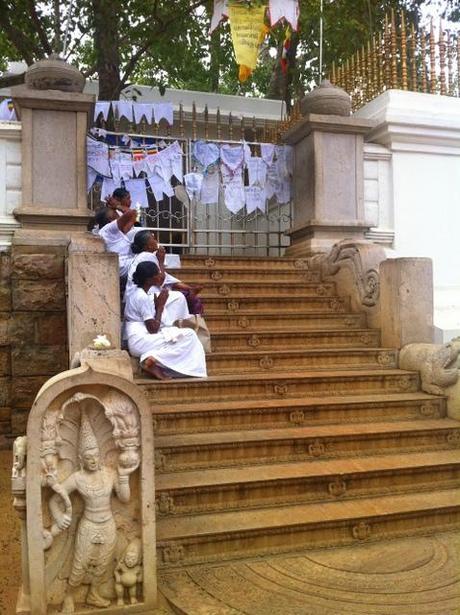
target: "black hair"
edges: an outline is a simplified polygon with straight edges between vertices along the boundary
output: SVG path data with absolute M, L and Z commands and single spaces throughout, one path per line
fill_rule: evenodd
M 108 216 L 108 207 L 104 206 L 96 210 L 94 218 L 94 221 L 98 226 L 100 230 L 102 228 L 111 221 Z
M 133 275 L 133 281 L 138 287 L 142 287 L 147 279 L 158 275 L 159 270 L 156 264 L 150 261 L 144 261 L 139 263 Z
M 115 199 L 120 200 L 130 195 L 129 191 L 123 188 L 118 188 L 116 189 L 115 189 L 112 195 Z
M 147 230 L 143 230 L 137 232 L 131 245 L 131 249 L 134 254 L 138 254 L 144 251 L 151 236 L 151 231 Z

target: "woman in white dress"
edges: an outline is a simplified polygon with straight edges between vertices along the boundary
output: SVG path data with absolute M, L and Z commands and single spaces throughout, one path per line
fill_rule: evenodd
M 161 275 L 163 279 L 161 287 L 167 287 L 175 292 L 170 293 L 167 306 L 167 311 L 172 306 L 172 300 L 176 301 L 175 309 L 183 309 L 184 303 L 184 298 L 181 305 L 177 304 L 180 300 L 176 291 L 180 291 L 180 295 L 184 297 L 187 304 L 187 313 L 194 314 L 203 314 L 203 306 L 201 300 L 197 297 L 198 293 L 202 290 L 202 286 L 191 286 L 183 282 L 177 278 L 166 272 L 164 264 L 165 262 L 165 251 L 163 247 L 159 245 L 154 233 L 148 230 L 141 230 L 135 236 L 131 246 L 131 250 L 133 258 L 128 269 L 125 297 L 135 286 L 132 280 L 132 276 L 137 266 L 140 262 L 149 261 L 154 263 L 158 266 Z M 188 318 L 184 315 L 176 315 L 173 321 L 183 318 Z M 151 289 L 150 294 L 157 294 L 159 289 Z
M 153 301 L 148 293 L 151 288 L 161 284 L 161 275 L 156 263 L 145 261 L 138 264 L 132 278 L 137 288 L 129 292 L 126 298 L 125 313 L 125 325 L 129 351 L 132 356 L 139 357 L 141 366 L 144 371 L 155 378 L 163 380 L 168 378 L 163 367 L 184 376 L 201 377 L 207 376 L 204 350 L 195 332 L 191 329 L 166 326 L 162 323 L 164 310 L 170 290 L 162 289 Z

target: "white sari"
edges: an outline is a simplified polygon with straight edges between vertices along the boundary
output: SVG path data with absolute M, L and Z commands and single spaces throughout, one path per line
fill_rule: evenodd
M 125 328 L 129 351 L 132 356 L 139 357 L 141 363 L 149 357 L 154 358 L 157 363 L 162 366 L 183 375 L 195 377 L 207 377 L 205 354 L 202 346 L 196 334 L 192 329 L 172 327 L 162 325 L 158 333 L 152 334 L 148 332 L 144 321 L 155 318 L 155 310 L 152 300 L 142 288 L 137 287 L 128 294 L 125 307 Z

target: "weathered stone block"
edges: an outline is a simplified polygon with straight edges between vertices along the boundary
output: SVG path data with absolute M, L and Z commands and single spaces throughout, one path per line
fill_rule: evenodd
M 6 407 L 10 406 L 11 398 L 11 387 L 10 378 L 2 377 L 4 378 L 0 378 L 0 407 Z
M 8 330 L 8 339 L 10 344 L 34 344 L 34 334 L 35 330 L 34 313 L 24 314 L 26 313 L 13 313 L 9 319 Z
M 10 313 L 0 313 L 0 346 L 9 344 L 9 329 Z
M 13 409 L 11 414 L 10 427 L 13 436 L 22 435 L 26 433 L 28 416 L 29 416 L 29 409 Z
M 58 311 L 65 308 L 65 289 L 63 280 L 55 281 L 48 281 L 14 280 L 12 289 L 13 307 L 16 310 L 29 311 Z
M 11 374 L 10 353 L 10 347 L 0 347 L 0 376 L 6 376 Z
M 64 277 L 64 261 L 63 257 L 56 255 L 39 253 L 37 254 L 14 254 L 12 266 L 12 274 L 16 277 L 24 279 L 59 279 Z
M 34 400 L 36 395 L 45 381 L 49 379 L 49 376 L 45 375 L 43 376 L 21 377 L 13 377 L 11 385 L 11 405 L 15 407 L 24 408 L 30 408 Z M 8 403 L 3 404 L 8 406 Z
M 11 310 L 12 303 L 11 296 L 11 289 L 10 285 L 8 281 L 4 282 L 6 283 L 0 282 L 0 312 L 8 311 Z
M 67 327 L 65 314 L 44 314 L 39 316 L 36 320 L 35 340 L 37 344 L 46 345 L 57 345 L 66 346 L 67 340 Z
M 11 408 L 9 407 L 0 407 L 0 421 L 9 421 L 11 416 Z
M 41 375 L 53 375 L 67 368 L 65 347 L 61 346 L 37 346 L 24 344 L 12 348 L 11 353 L 12 370 L 13 376 L 17 376 L 28 375 L 32 376 Z
M 11 277 L 11 256 L 9 252 L 0 252 L 0 282 L 3 282 L 7 280 Z

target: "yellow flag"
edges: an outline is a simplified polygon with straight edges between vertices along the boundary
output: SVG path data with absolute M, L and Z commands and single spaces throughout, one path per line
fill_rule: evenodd
M 228 13 L 233 44 L 237 63 L 246 67 L 252 71 L 256 66 L 261 38 L 261 34 L 265 31 L 264 18 L 266 6 L 253 6 L 253 7 L 233 5 L 229 4 Z

